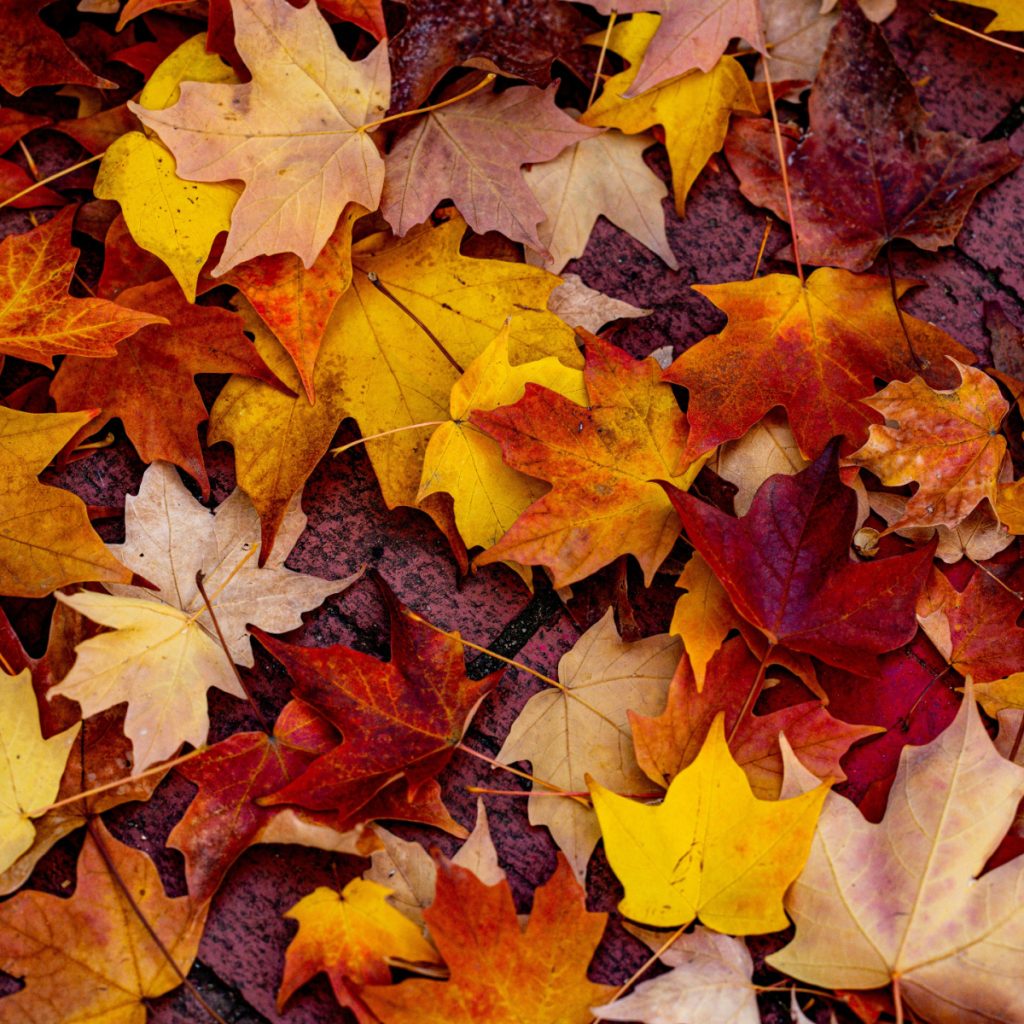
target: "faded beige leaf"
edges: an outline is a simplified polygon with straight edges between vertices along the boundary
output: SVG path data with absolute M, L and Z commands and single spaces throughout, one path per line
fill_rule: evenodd
M 637 318 L 649 315 L 653 310 L 639 308 L 620 300 L 615 299 L 587 286 L 577 274 L 562 274 L 563 283 L 553 290 L 548 301 L 548 310 L 571 327 L 582 327 L 592 333 L 597 333 L 606 325 L 618 319 Z

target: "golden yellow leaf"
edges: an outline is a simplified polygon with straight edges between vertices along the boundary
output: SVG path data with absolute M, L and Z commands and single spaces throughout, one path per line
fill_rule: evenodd
M 55 800 L 70 748 L 80 729 L 80 722 L 44 741 L 41 732 L 38 708 L 30 673 L 27 669 L 14 678 L 0 672 L 0 705 L 4 709 L 0 719 L 0 872 L 7 870 L 33 843 L 36 831 L 30 819 L 31 813 L 40 810 Z
M 493 546 L 512 525 L 521 513 L 548 490 L 546 483 L 512 469 L 502 461 L 500 444 L 468 422 L 472 412 L 513 404 L 522 396 L 527 382 L 538 383 L 582 406 L 587 402 L 583 373 L 551 357 L 515 366 L 510 365 L 508 353 L 511 319 L 451 389 L 450 420 L 435 429 L 427 444 L 417 502 L 437 492 L 452 494 L 457 528 L 467 548 Z
M 1024 672 L 1019 672 L 1002 679 L 980 684 L 974 684 L 974 694 L 986 713 L 993 717 L 1006 710 L 1024 711 Z
M 240 192 L 234 184 L 183 181 L 175 172 L 175 160 L 165 146 L 149 134 L 130 132 L 117 139 L 104 154 L 93 192 L 99 198 L 116 200 L 121 206 L 126 224 L 137 245 L 162 259 L 175 277 L 189 301 L 195 301 L 197 277 L 218 234 L 229 229 L 230 217 Z M 238 80 L 228 65 L 205 50 L 206 34 L 200 34 L 184 42 L 157 67 L 138 100 L 142 108 L 160 110 L 177 103 L 181 82 L 234 83 Z
M 342 1006 L 359 1007 L 356 986 L 367 984 L 388 984 L 391 979 L 387 958 L 394 958 L 411 962 L 439 962 L 438 953 L 414 923 L 386 901 L 393 891 L 373 881 L 355 877 L 339 893 L 322 885 L 288 910 L 285 916 L 298 922 L 299 930 L 286 950 L 283 980 L 276 1001 L 280 1011 L 296 990 L 321 971 L 327 974 L 336 997 Z
M 510 314 L 515 313 L 509 336 L 509 358 L 513 365 L 554 355 L 568 366 L 583 366 L 571 330 L 545 307 L 560 279 L 537 268 L 498 260 L 465 258 L 458 253 L 466 223 L 458 218 L 438 226 L 423 225 L 399 240 L 381 232 L 353 246 L 353 283 L 334 309 L 313 374 L 317 403 L 311 406 L 303 393 L 294 398 L 248 378 L 234 377 L 225 386 L 211 412 L 209 443 L 226 440 L 234 446 L 239 484 L 252 499 L 264 523 L 264 551 L 268 549 L 286 508 L 326 451 L 340 420 L 348 414 L 356 419 L 364 436 L 428 421 L 447 421 L 451 391 L 460 374 L 416 323 L 368 279 L 373 271 L 382 285 L 432 331 L 463 369 L 487 347 Z M 416 505 L 429 430 L 412 428 L 365 444 L 388 506 Z M 266 330 L 255 329 L 259 353 L 284 383 L 301 393 L 301 384 L 286 354 Z
M 986 9 L 991 12 L 996 12 L 994 19 L 985 26 L 985 32 L 999 31 L 1008 32 L 1024 31 L 1024 9 L 1019 0 L 958 0 L 958 2 Z
M 580 118 L 584 124 L 617 128 L 628 134 L 641 132 L 656 124 L 663 125 L 672 174 L 672 183 L 676 209 L 682 214 L 688 191 L 711 156 L 722 147 L 732 112 L 758 113 L 749 79 L 740 64 L 733 57 L 723 56 L 709 73 L 695 71 L 669 80 L 633 98 L 624 97 L 635 79 L 642 58 L 660 23 L 661 16 L 641 13 L 615 26 L 611 34 L 610 48 L 628 61 L 631 67 L 607 81 L 600 97 Z M 601 44 L 604 33 L 589 38 L 588 42 Z
M 627 799 L 591 781 L 591 794 L 600 823 L 609 864 L 626 889 L 618 908 L 626 918 L 655 927 L 680 927 L 699 917 L 705 925 L 718 931 L 739 935 L 776 931 L 789 925 L 781 902 L 787 888 L 799 874 L 807 858 L 818 815 L 831 783 L 822 783 L 815 789 L 791 800 L 765 801 L 754 798 L 744 772 L 731 757 L 724 731 L 724 714 L 717 715 L 699 756 L 673 780 L 661 805 L 651 806 Z
M 31 414 L 0 407 L 0 538 L 0 595 L 39 598 L 68 583 L 89 581 L 128 582 L 133 574 L 109 553 L 89 522 L 84 502 L 69 491 L 39 483 L 36 477 L 63 446 L 96 415 L 94 410 L 62 414 Z
M 708 663 L 732 629 L 737 628 L 742 621 L 724 588 L 701 555 L 695 551 L 677 581 L 676 586 L 687 591 L 676 600 L 669 632 L 682 639 L 693 670 L 698 692 L 702 689 Z

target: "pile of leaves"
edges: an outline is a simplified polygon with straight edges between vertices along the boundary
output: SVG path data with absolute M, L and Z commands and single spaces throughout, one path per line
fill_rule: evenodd
M 917 0 L 477 0 L 59 0 L 11 0 L 0 12 L 0 465 L 0 1022 L 316 1021 L 568 1024 L 799 1021 L 1024 1022 L 1024 627 L 1020 536 L 1024 534 L 1024 342 L 1018 236 L 979 206 L 996 194 L 1022 217 L 1021 160 L 1008 141 L 1024 122 L 1020 0 L 950 0 L 937 22 Z M 920 102 L 928 38 L 976 55 L 959 66 L 988 112 L 959 97 L 936 121 Z M 951 294 L 961 307 L 949 331 L 935 322 Z

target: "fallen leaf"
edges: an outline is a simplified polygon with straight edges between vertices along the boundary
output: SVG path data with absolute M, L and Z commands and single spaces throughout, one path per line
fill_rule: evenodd
M 117 84 L 94 74 L 66 44 L 63 38 L 40 18 L 40 10 L 49 6 L 54 0 L 7 0 L 3 12 L 3 30 L 0 36 L 0 85 L 14 96 L 21 96 L 30 88 L 48 85 L 78 84 L 101 88 L 116 88 Z
M 618 908 L 625 918 L 654 927 L 681 927 L 698 917 L 708 927 L 735 935 L 777 931 L 789 925 L 782 906 L 782 896 L 806 862 L 820 809 L 831 782 L 793 799 L 767 802 L 754 797 L 744 774 L 729 753 L 724 730 L 724 714 L 717 715 L 699 755 L 670 785 L 661 804 L 652 807 L 620 796 L 591 780 L 591 797 L 600 823 L 609 865 L 626 889 Z
M 198 481 L 204 497 L 209 495 L 210 484 L 196 427 L 209 417 L 194 378 L 199 373 L 237 373 L 278 387 L 278 382 L 242 331 L 241 318 L 225 310 L 191 305 L 183 295 L 178 282 L 170 278 L 122 291 L 117 302 L 126 308 L 161 313 L 167 325 L 146 326 L 120 344 L 112 361 L 69 356 L 64 359 L 49 389 L 58 409 L 63 412 L 88 407 L 99 408 L 99 416 L 86 428 L 96 434 L 112 419 L 118 417 L 144 462 L 164 461 L 178 465 Z
M 284 0 L 232 0 L 237 51 L 254 78 L 243 85 L 182 82 L 179 102 L 164 110 L 148 110 L 133 102 L 129 108 L 172 150 L 180 176 L 193 181 L 221 182 L 236 178 L 246 185 L 234 208 L 223 254 L 212 274 L 219 275 L 255 255 L 294 251 L 309 269 L 329 238 L 346 203 L 355 202 L 373 210 L 378 204 L 383 177 L 383 161 L 366 126 L 387 110 L 390 79 L 385 47 L 379 46 L 361 61 L 351 62 L 337 46 L 330 28 L 314 2 L 298 10 Z
M 185 871 L 190 895 L 198 902 L 210 901 L 234 863 L 247 848 L 260 843 L 292 843 L 361 856 L 372 851 L 375 845 L 372 834 L 358 828 L 345 832 L 336 831 L 328 817 L 288 807 L 263 807 L 256 801 L 282 787 L 338 741 L 337 732 L 309 708 L 294 700 L 284 707 L 274 726 L 273 737 L 263 732 L 235 733 L 177 769 L 198 790 L 187 810 L 168 836 L 167 846 L 179 850 L 185 858 Z
M 556 589 L 582 579 L 622 554 L 633 553 L 641 565 L 647 586 L 678 536 L 677 519 L 657 480 L 670 480 L 680 487 L 688 487 L 701 467 L 698 462 L 677 473 L 686 435 L 686 419 L 669 387 L 661 383 L 661 369 L 654 360 L 635 360 L 622 350 L 594 335 L 585 335 L 587 361 L 584 373 L 589 403 L 583 407 L 536 385 L 527 385 L 525 396 L 513 406 L 473 414 L 470 422 L 501 443 L 503 459 L 513 468 L 551 483 L 553 489 L 523 512 L 503 538 L 474 561 L 478 566 L 508 559 L 527 565 L 545 565 L 551 569 Z
M 933 131 L 925 127 L 927 117 L 906 74 L 896 62 L 879 27 L 866 19 L 856 4 L 845 3 L 809 98 L 809 130 L 802 138 L 798 129 L 784 125 L 783 140 L 796 231 L 803 260 L 814 264 L 837 265 L 857 272 L 866 269 L 888 241 L 902 237 L 929 251 L 952 243 L 977 192 L 1021 163 L 1005 140 L 977 143 L 957 133 Z M 743 194 L 756 205 L 765 206 L 789 221 L 772 124 L 764 119 L 738 123 L 726 144 L 726 155 L 737 174 Z
M 1022 609 L 1021 599 L 1013 586 L 978 569 L 972 576 L 964 589 L 959 591 L 939 572 L 933 571 L 918 601 L 917 616 L 922 629 L 948 664 L 963 676 L 982 682 L 998 679 L 1016 672 L 1024 662 L 1024 630 L 1016 625 Z
M 637 763 L 646 776 L 660 786 L 666 786 L 697 757 L 715 718 L 722 713 L 731 755 L 745 773 L 754 796 L 763 800 L 778 800 L 782 786 L 783 764 L 778 737 L 783 733 L 795 755 L 818 779 L 846 780 L 839 761 L 854 742 L 885 730 L 872 726 L 858 726 L 837 720 L 819 702 L 805 702 L 762 715 L 744 712 L 746 699 L 753 691 L 761 667 L 740 636 L 727 641 L 709 662 L 704 688 L 699 690 L 688 658 L 684 655 L 672 679 L 664 709 L 656 718 L 643 714 L 638 707 L 628 711 Z
M 235 377 L 226 384 L 211 412 L 210 443 L 227 439 L 234 447 L 238 481 L 257 507 L 263 522 L 263 550 L 270 551 L 284 511 L 326 451 L 341 419 L 353 415 L 366 437 L 398 428 L 448 419 L 451 389 L 465 368 L 489 345 L 507 317 L 513 313 L 509 355 L 513 365 L 554 355 L 569 367 L 582 365 L 571 330 L 547 310 L 547 299 L 559 279 L 536 268 L 490 259 L 461 257 L 458 249 L 466 224 L 457 218 L 436 227 L 422 226 L 399 241 L 382 232 L 362 240 L 353 247 L 354 282 L 338 303 L 327 329 L 313 377 L 318 400 L 314 406 L 303 395 L 293 398 L 250 380 Z M 428 432 L 417 428 L 365 442 L 387 506 L 416 505 Z M 302 388 L 286 354 L 267 332 L 248 320 L 257 337 L 257 349 L 282 382 L 297 392 Z M 413 320 L 368 280 L 371 273 L 440 340 L 459 365 L 457 370 Z
M 373 881 L 355 877 L 340 892 L 321 886 L 287 911 L 284 916 L 298 921 L 298 931 L 286 950 L 283 976 L 277 999 L 279 1013 L 295 991 L 321 971 L 326 973 L 338 1003 L 353 1012 L 360 1024 L 369 1024 L 378 1020 L 365 1007 L 358 995 L 358 987 L 364 985 L 388 985 L 391 979 L 388 957 L 411 962 L 438 962 L 438 954 L 413 923 L 386 901 L 393 891 Z
M 197 279 L 218 234 L 229 229 L 231 213 L 240 195 L 237 186 L 229 183 L 184 181 L 177 176 L 174 158 L 160 142 L 144 132 L 131 131 L 121 135 L 105 151 L 94 187 L 96 198 L 116 200 L 121 207 L 129 230 L 137 245 L 159 257 L 171 271 L 189 303 L 195 301 Z M 153 72 L 139 98 L 139 107 L 157 112 L 178 103 L 182 82 L 238 83 L 236 75 L 217 57 L 206 52 L 206 35 L 201 33 L 184 42 Z
M 25 670 L 15 677 L 0 672 L 0 692 L 3 696 L 4 715 L 0 722 L 0 861 L 0 872 L 6 871 L 35 841 L 35 830 L 32 819 L 55 799 L 71 746 L 80 731 L 80 723 L 44 740 L 40 728 L 39 711 L 29 671 Z
M 512 367 L 508 360 L 510 321 L 451 388 L 450 418 L 431 433 L 423 459 L 423 472 L 417 497 L 418 502 L 439 491 L 452 495 L 456 525 L 467 548 L 479 546 L 487 548 L 495 544 L 525 510 L 548 489 L 545 484 L 510 467 L 503 462 L 499 443 L 469 422 L 473 413 L 512 404 L 521 398 L 527 383 L 541 385 L 570 401 L 582 404 L 587 401 L 582 371 L 565 366 L 554 356 Z M 519 567 L 521 574 L 530 572 Z
M 732 111 L 755 113 L 757 108 L 749 81 L 741 65 L 730 56 L 712 62 L 705 71 L 672 77 L 634 99 L 642 56 L 659 29 L 661 20 L 657 15 L 637 14 L 630 21 L 614 26 L 609 42 L 610 48 L 625 58 L 631 66 L 606 82 L 602 94 L 581 118 L 582 123 L 617 128 L 631 135 L 662 124 L 672 172 L 673 195 L 677 211 L 682 214 L 688 192 L 710 157 L 723 146 Z M 602 34 L 589 39 L 593 43 L 604 43 Z M 662 32 L 671 31 L 667 23 Z
M 919 376 L 906 383 L 895 381 L 874 396 L 861 400 L 885 417 L 885 425 L 872 424 L 867 443 L 849 456 L 846 462 L 869 469 L 886 486 L 897 486 L 916 481 L 919 486 L 906 505 L 904 517 L 894 526 L 957 526 L 986 498 L 994 512 L 997 505 L 997 481 L 1006 451 L 1006 441 L 998 431 L 1009 408 L 996 383 L 983 371 L 954 362 L 963 382 L 951 391 L 933 391 Z
M 596 135 L 597 131 L 580 124 L 555 105 L 555 85 L 545 91 L 522 85 L 497 94 L 490 90 L 477 93 L 458 102 L 426 114 L 395 145 L 388 155 L 380 210 L 397 235 L 404 236 L 413 227 L 427 220 L 439 202 L 450 197 L 469 226 L 479 234 L 496 229 L 508 238 L 539 250 L 544 248 L 536 230 L 546 213 L 528 188 L 520 171 L 522 164 L 550 161 L 569 146 Z
M 196 955 L 210 905 L 196 905 L 186 897 L 167 898 L 153 862 L 143 853 L 116 841 L 98 820 L 92 826 L 78 859 L 77 885 L 70 899 L 36 891 L 21 892 L 0 906 L 0 922 L 5 938 L 0 954 L 0 970 L 24 979 L 25 988 L 0 1000 L 0 1013 L 9 1021 L 115 1021 L 119 1024 L 146 1024 L 146 1002 L 180 986 Z
M 869 824 L 848 800 L 828 795 L 806 867 L 791 890 L 785 904 L 796 925 L 796 939 L 766 959 L 774 967 L 803 981 L 829 988 L 871 989 L 897 982 L 894 994 L 915 1014 L 935 1024 L 1020 1020 L 1021 952 L 1024 948 L 1024 917 L 1018 897 L 1024 860 L 1020 857 L 977 878 L 1009 826 L 1024 789 L 1024 770 L 1002 758 L 991 744 L 969 691 L 955 721 L 927 746 L 905 748 L 882 823 Z M 794 790 L 812 784 L 804 772 L 794 767 Z
M 642 792 L 650 787 L 634 758 L 629 716 L 633 710 L 649 714 L 661 712 L 680 653 L 678 640 L 664 633 L 631 643 L 621 641 L 611 609 L 559 661 L 558 678 L 561 688 L 550 687 L 532 696 L 515 720 L 496 759 L 503 762 L 530 761 L 533 775 L 570 793 L 585 790 L 587 774 L 600 778 L 610 789 L 620 792 Z M 602 833 L 593 810 L 573 800 L 537 795 L 529 800 L 530 824 L 547 826 L 581 882 L 585 879 L 588 861 Z
M 688 388 L 689 459 L 743 435 L 775 406 L 783 406 L 802 454 L 814 459 L 837 434 L 857 446 L 867 439 L 868 426 L 880 417 L 860 401 L 875 393 L 875 380 L 909 379 L 922 371 L 913 353 L 929 364 L 924 378 L 935 387 L 956 383 L 955 370 L 947 355 L 967 364 L 975 362 L 973 355 L 941 329 L 903 313 L 914 351 L 907 344 L 887 278 L 823 268 L 809 276 L 805 285 L 795 276 L 773 274 L 756 280 L 694 287 L 729 316 L 726 329 L 686 350 L 667 371 L 664 379 Z M 904 294 L 913 282 L 896 280 L 897 295 Z
M 760 1024 L 761 1018 L 757 1002 L 757 991 L 752 981 L 753 961 L 742 940 L 714 933 L 698 925 L 692 933 L 680 935 L 667 949 L 662 949 L 666 940 L 663 934 L 628 925 L 629 931 L 644 941 L 671 970 L 654 979 L 641 982 L 629 995 L 593 1010 L 598 1020 L 640 1021 L 647 1024 Z
M 356 204 L 347 204 L 337 225 L 312 267 L 307 270 L 298 257 L 290 253 L 256 257 L 234 268 L 224 280 L 239 289 L 293 361 L 309 402 L 315 403 L 314 368 L 331 317 L 340 299 L 352 283 L 352 233 L 355 222 L 368 211 Z
M 103 299 L 73 297 L 68 294 L 79 252 L 71 244 L 71 232 L 75 209 L 67 208 L 39 227 L 23 235 L 9 235 L 0 244 L 0 353 L 52 367 L 55 354 L 70 354 L 95 358 L 115 356 L 117 343 L 145 326 L 168 323 L 163 317 L 123 307 Z
M 615 131 L 606 131 L 578 142 L 544 163 L 536 162 L 524 172 L 526 183 L 544 213 L 544 219 L 538 229 L 539 242 L 551 255 L 550 260 L 528 250 L 526 261 L 558 273 L 571 260 L 583 255 L 589 238 L 599 216 L 603 216 L 659 256 L 671 270 L 679 267 L 666 236 L 663 202 L 668 193 L 663 183 L 644 161 L 643 154 L 655 141 L 648 136 L 631 137 Z
M 651 314 L 651 310 L 637 308 L 626 302 L 612 298 L 584 284 L 578 275 L 566 273 L 562 275 L 563 283 L 553 290 L 548 300 L 548 310 L 572 327 L 580 327 L 592 333 L 597 333 L 608 324 L 618 319 L 642 317 Z
M 59 598 L 85 616 L 113 630 L 79 643 L 74 668 L 48 696 L 62 695 L 78 702 L 86 716 L 128 700 L 125 733 L 132 740 L 135 771 L 171 756 L 183 741 L 198 747 L 205 743 L 209 726 L 205 694 L 214 686 L 242 699 L 246 696 L 219 641 L 195 579 L 201 570 L 230 658 L 242 666 L 254 664 L 247 623 L 259 623 L 280 633 L 301 625 L 301 612 L 319 605 L 328 596 L 346 588 L 355 578 L 328 581 L 286 570 L 282 564 L 305 526 L 305 517 L 296 506 L 285 526 L 285 541 L 263 569 L 257 568 L 259 518 L 245 496 L 236 490 L 212 514 L 194 500 L 170 465 L 157 462 L 146 471 L 138 497 L 126 497 L 126 541 L 110 549 L 157 587 L 156 592 L 138 587 L 118 587 L 115 594 L 83 593 Z
M 436 898 L 424 916 L 434 942 L 452 972 L 450 981 L 442 983 L 414 979 L 395 986 L 365 986 L 359 993 L 372 1012 L 388 1024 L 478 1024 L 483 1020 L 491 1024 L 585 1024 L 591 1020 L 590 1006 L 609 999 L 615 988 L 590 982 L 586 975 L 587 965 L 604 932 L 607 914 L 586 912 L 584 894 L 565 859 L 560 856 L 554 875 L 534 892 L 533 909 L 525 929 L 520 926 L 507 882 L 488 887 L 467 869 L 441 862 L 438 870 Z
M 260 800 L 263 806 L 292 803 L 314 810 L 331 810 L 343 817 L 357 813 L 390 782 L 403 777 L 412 789 L 436 775 L 448 762 L 480 700 L 496 685 L 500 671 L 473 682 L 465 674 L 463 648 L 456 637 L 439 633 L 414 617 L 386 588 L 382 591 L 391 619 L 391 661 L 385 662 L 341 645 L 325 648 L 305 648 L 284 643 L 259 632 L 260 643 L 286 668 L 294 683 L 293 693 L 320 712 L 343 733 L 343 742 L 322 756 L 275 793 Z
M 996 12 L 994 19 L 985 26 L 985 32 L 1002 31 L 1024 31 L 1024 17 L 1014 0 L 957 0 L 957 2 L 969 4 L 975 7 L 982 7 L 990 11 Z
M 836 445 L 832 445 L 810 467 L 793 476 L 773 476 L 758 490 L 748 514 L 738 520 L 674 488 L 669 492 L 689 539 L 715 573 L 743 618 L 758 628 L 771 644 L 809 653 L 826 662 L 859 674 L 872 675 L 877 667 L 875 655 L 904 645 L 915 633 L 914 606 L 931 566 L 934 545 L 894 558 L 859 564 L 850 558 L 850 542 L 857 512 L 855 494 L 839 480 Z
M 94 418 L 96 409 L 78 413 L 36 415 L 0 407 L 0 477 L 6 481 L 0 498 L 0 595 L 40 598 L 70 583 L 89 581 L 128 582 L 132 575 L 104 546 L 90 524 L 84 502 L 69 491 L 39 483 L 37 477 L 64 445 Z

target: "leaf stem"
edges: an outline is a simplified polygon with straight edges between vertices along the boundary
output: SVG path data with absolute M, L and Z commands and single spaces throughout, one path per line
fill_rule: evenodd
M 87 824 L 87 829 L 111 876 L 121 891 L 132 910 L 174 972 L 203 1009 L 219 1024 L 228 1024 L 207 1002 L 183 972 L 165 944 L 146 917 L 120 874 L 95 825 L 91 819 Z
M 344 445 L 331 449 L 331 454 L 337 456 L 361 444 L 374 440 L 409 430 L 442 425 L 447 421 L 425 421 L 418 423 L 408 424 L 377 433 L 361 437 Z
M 908 351 L 919 369 L 923 371 L 929 368 L 930 364 L 928 360 L 920 356 L 915 349 L 903 312 L 900 306 L 891 254 L 892 242 L 890 241 L 885 248 L 887 269 L 891 295 L 893 303 L 901 329 L 907 344 Z
M 396 113 L 359 127 L 356 131 L 363 133 L 370 131 L 384 124 L 405 118 L 434 111 L 451 105 L 481 90 L 494 81 L 497 76 L 493 73 L 488 73 L 483 79 L 467 90 L 455 96 L 431 105 L 413 110 Z
M 187 754 L 183 755 L 147 769 L 135 775 L 106 783 L 78 793 L 55 802 L 41 808 L 25 812 L 24 817 L 35 818 L 52 811 L 124 785 L 130 784 L 148 777 L 165 772 L 204 753 L 208 749 L 204 746 L 196 749 Z
M 577 797 L 562 789 L 555 784 L 501 762 L 460 742 L 455 748 L 489 764 L 493 767 L 497 768 L 524 779 L 551 791 L 556 795 L 569 797 L 586 807 L 590 807 L 589 794 L 585 797 Z
M 419 326 L 446 359 L 461 376 L 465 372 L 459 363 L 454 358 L 443 344 L 418 316 L 414 313 L 386 287 L 374 271 L 365 272 L 371 284 L 391 301 Z
M 751 276 L 751 280 L 756 279 L 763 259 L 769 237 L 773 227 L 773 221 L 771 217 L 766 217 L 766 221 L 755 264 Z
M 1024 53 L 1024 48 L 1015 45 L 999 39 L 994 38 L 986 33 L 976 31 L 963 25 L 945 18 L 934 11 L 930 11 L 930 16 L 935 20 L 942 24 L 946 25 L 973 36 L 991 43 L 1019 53 Z
M 597 62 L 594 78 L 587 103 L 586 110 L 591 108 L 595 100 L 598 87 L 601 81 L 601 73 L 609 45 L 611 33 L 616 21 L 618 12 L 613 8 L 610 13 L 609 21 L 606 28 Z
M 762 691 L 763 691 L 767 666 L 776 646 L 773 642 L 767 648 L 760 662 L 757 673 L 739 713 L 733 724 L 726 742 L 731 745 L 745 717 L 752 712 Z
M 97 154 L 44 178 L 38 180 L 31 185 L 0 202 L 0 209 L 5 208 L 36 189 L 99 160 L 103 157 L 104 153 Z
M 762 61 L 770 108 L 784 193 L 791 230 L 791 236 L 793 255 L 798 277 L 802 286 L 806 284 L 799 251 L 798 234 L 793 205 L 786 160 L 782 139 L 780 123 L 777 110 L 768 59 Z

